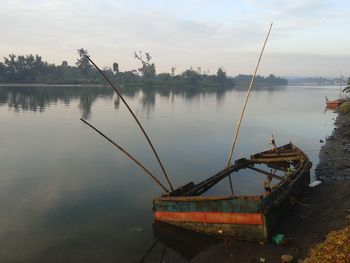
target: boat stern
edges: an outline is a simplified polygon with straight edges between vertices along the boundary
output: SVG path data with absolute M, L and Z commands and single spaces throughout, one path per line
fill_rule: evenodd
M 188 197 L 158 197 L 153 200 L 154 220 L 164 222 L 194 231 L 218 237 L 231 236 L 238 239 L 253 241 L 267 241 L 267 235 L 265 223 L 265 218 L 262 209 L 261 197 L 214 197 L 190 196 Z

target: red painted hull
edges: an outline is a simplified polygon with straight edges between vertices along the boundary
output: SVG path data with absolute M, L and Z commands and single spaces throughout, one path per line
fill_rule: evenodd
M 329 100 L 325 102 L 327 103 L 326 104 L 328 108 L 335 109 L 343 102 L 339 100 Z
M 211 223 L 226 224 L 239 224 L 256 225 L 260 225 L 264 224 L 263 215 L 258 213 L 241 213 L 219 212 L 162 212 L 156 211 L 154 214 L 155 219 L 160 221 L 185 222 Z

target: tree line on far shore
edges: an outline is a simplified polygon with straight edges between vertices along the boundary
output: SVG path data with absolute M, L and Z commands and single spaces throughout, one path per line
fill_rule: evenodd
M 215 74 L 209 74 L 209 72 L 202 71 L 200 67 L 195 70 L 191 68 L 186 70 L 179 74 L 175 74 L 176 69 L 172 67 L 170 73 L 163 73 L 157 74 L 155 65 L 150 54 L 146 52 L 134 53 L 135 59 L 140 61 L 141 67 L 135 70 L 120 72 L 118 63 L 113 63 L 112 67 L 107 67 L 103 68 L 103 72 L 113 81 L 124 86 L 133 86 L 133 85 L 145 87 L 162 86 L 172 88 L 199 88 L 204 89 L 208 88 L 225 89 L 232 88 L 236 85 L 245 85 L 249 83 L 252 75 L 239 75 L 235 77 L 228 76 L 224 69 L 219 68 Z M 41 56 L 37 55 L 18 55 L 11 54 L 0 63 L 0 83 L 28 83 L 63 84 L 103 84 L 104 82 L 97 70 L 91 65 L 86 57 L 89 53 L 82 48 L 77 50 L 78 54 L 78 58 L 74 66 L 68 65 L 67 61 L 63 61 L 60 65 L 51 64 L 43 60 Z M 256 83 L 266 85 L 287 85 L 287 80 L 271 75 L 267 77 L 257 76 Z

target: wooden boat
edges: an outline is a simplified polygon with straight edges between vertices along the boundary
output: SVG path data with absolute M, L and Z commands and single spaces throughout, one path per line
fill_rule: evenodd
M 288 214 L 295 198 L 307 187 L 310 181 L 309 171 L 312 165 L 305 153 L 291 143 L 280 147 L 253 155 L 248 159 L 244 158 L 238 160 L 232 165 L 209 178 L 197 184 L 191 182 L 165 195 L 154 198 L 153 203 L 154 219 L 194 231 L 215 236 L 231 236 L 238 239 L 254 241 L 267 241 L 275 228 Z M 269 177 L 280 181 L 268 191 L 261 195 L 245 196 L 228 195 L 224 196 L 201 196 L 208 190 L 229 175 L 243 169 L 250 169 Z M 276 170 L 271 173 L 262 169 L 261 164 Z M 276 171 L 281 174 L 277 176 Z
M 329 100 L 326 96 L 326 102 L 327 108 L 334 109 L 336 109 L 338 106 L 342 104 L 344 100 L 340 99 L 333 100 Z

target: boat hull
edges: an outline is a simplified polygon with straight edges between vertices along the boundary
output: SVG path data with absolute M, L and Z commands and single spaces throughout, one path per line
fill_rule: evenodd
M 308 186 L 310 182 L 310 169 L 312 164 L 304 154 L 296 147 L 291 144 L 278 149 L 283 149 L 285 153 L 280 153 L 278 158 L 282 159 L 281 163 L 285 163 L 286 158 L 291 160 L 291 162 L 298 162 L 301 164 L 289 180 L 283 180 L 267 197 L 261 196 L 186 196 L 186 194 L 177 196 L 163 196 L 154 198 L 153 202 L 154 220 L 160 221 L 205 234 L 216 236 L 230 236 L 238 239 L 250 241 L 268 241 L 274 231 L 292 210 L 292 207 L 296 199 Z M 242 160 L 245 162 L 265 161 L 272 165 L 276 163 L 277 158 L 274 155 L 273 151 L 267 151 L 260 154 L 253 155 L 250 160 Z M 287 150 L 296 151 L 299 157 L 295 157 L 291 152 L 286 152 Z
M 234 197 L 230 196 L 224 197 L 191 197 L 184 197 L 170 198 L 162 197 L 154 199 L 154 216 L 155 220 L 164 222 L 194 231 L 210 235 L 229 236 L 233 236 L 239 239 L 252 240 L 264 240 L 267 235 L 265 227 L 265 220 L 263 212 L 261 197 Z
M 342 101 L 340 100 L 329 100 L 327 101 L 326 102 L 327 108 L 334 109 L 336 109 L 340 104 L 341 106 Z

